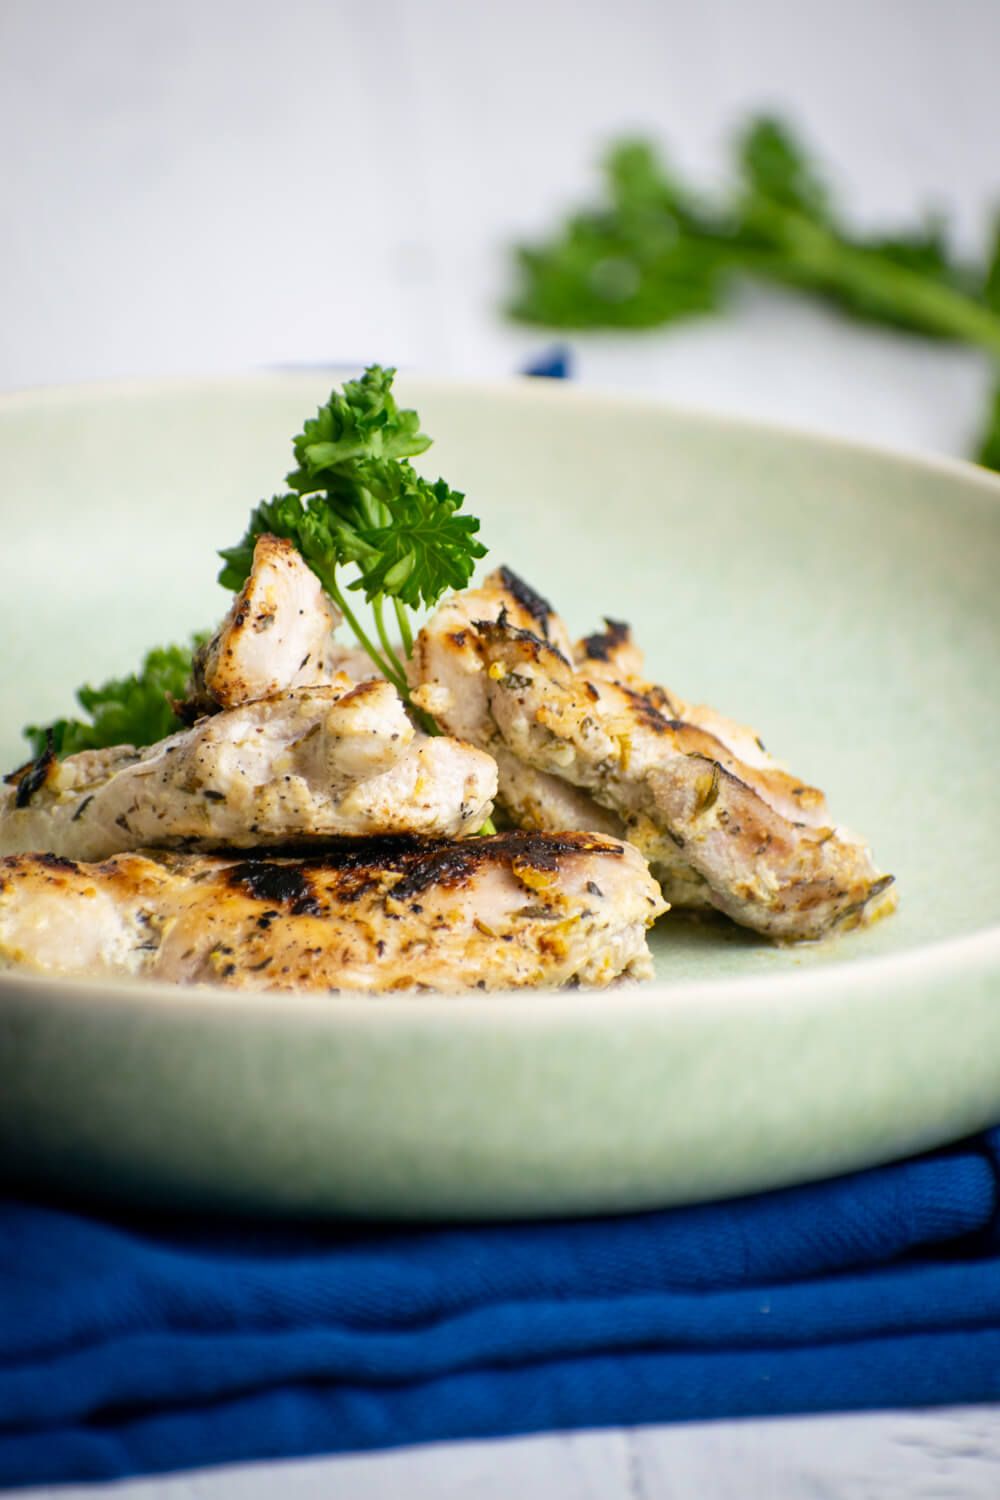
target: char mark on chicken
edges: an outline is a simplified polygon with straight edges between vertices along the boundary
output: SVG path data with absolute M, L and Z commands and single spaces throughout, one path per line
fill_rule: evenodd
M 344 840 L 308 857 L 237 853 L 212 856 L 161 851 L 121 854 L 99 863 L 83 864 L 49 855 L 19 854 L 0 860 L 0 965 L 60 976 L 127 976 L 258 990 L 462 990 L 574 984 L 603 986 L 622 976 L 645 978 L 653 972 L 645 932 L 665 906 L 641 856 L 627 844 L 583 834 L 543 835 L 514 832 L 469 841 L 426 840 L 405 836 Z

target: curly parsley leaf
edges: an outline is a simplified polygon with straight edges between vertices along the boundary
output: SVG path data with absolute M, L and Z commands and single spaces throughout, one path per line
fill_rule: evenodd
M 315 418 L 305 421 L 302 432 L 292 439 L 298 467 L 286 477 L 289 488 L 301 495 L 326 490 L 333 481 L 342 481 L 355 475 L 358 465 L 373 460 L 398 460 L 418 455 L 431 446 L 431 439 L 419 430 L 419 415 L 413 410 L 399 410 L 391 390 L 396 370 L 375 365 L 368 367 L 360 379 L 345 382 L 342 393 L 334 390 Z
M 826 185 L 814 164 L 809 160 L 805 149 L 785 123 L 773 117 L 763 116 L 755 119 L 736 141 L 736 155 L 743 191 L 752 197 L 804 214 L 817 223 L 832 223 L 830 196 Z
M 717 258 L 705 251 L 696 206 L 650 145 L 641 141 L 623 141 L 609 152 L 604 165 L 609 204 L 570 217 L 561 236 L 547 245 L 520 248 L 517 253 L 522 274 L 513 316 L 525 321 L 566 328 L 611 326 L 643 328 L 715 310 L 721 293 Z
M 379 496 L 389 514 L 382 525 L 374 526 L 358 525 L 353 538 L 360 575 L 349 587 L 362 590 L 369 603 L 381 596 L 396 598 L 411 609 L 433 605 L 447 589 L 463 589 L 469 582 L 476 560 L 485 555 L 486 549 L 475 537 L 480 522 L 471 516 L 457 514 L 465 497 L 440 479 L 433 483 L 419 478 L 408 464 L 399 464 L 388 485 L 378 485 Z
M 27 726 L 23 731 L 37 758 L 50 742 L 57 757 L 126 743 L 140 748 L 153 743 L 184 727 L 172 708 L 172 699 L 180 700 L 184 697 L 191 668 L 193 651 L 206 637 L 196 635 L 190 647 L 172 646 L 151 650 L 144 659 L 139 673 L 111 680 L 97 687 L 84 686 L 77 690 L 76 699 L 89 719 L 62 718 L 46 726 Z

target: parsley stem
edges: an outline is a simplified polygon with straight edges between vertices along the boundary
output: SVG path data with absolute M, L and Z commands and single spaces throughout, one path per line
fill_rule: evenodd
M 376 596 L 370 601 L 378 635 L 387 659 L 391 663 L 394 670 L 393 680 L 400 684 L 400 690 L 406 697 L 408 686 L 404 666 L 397 654 L 393 645 L 389 639 L 385 626 L 383 611 L 384 596 L 380 594 Z
M 413 641 L 412 632 L 406 608 L 399 598 L 394 598 L 393 603 L 405 655 L 407 659 L 412 658 L 413 648 Z
M 803 214 L 760 199 L 755 219 L 781 248 L 770 268 L 776 278 L 836 293 L 842 289 L 873 300 L 931 335 L 969 342 L 1000 356 L 1000 318 L 987 306 L 962 291 L 880 256 L 877 252 L 845 243 L 824 226 L 815 224 Z M 761 269 L 767 274 L 767 258 L 762 256 Z
M 383 676 L 395 685 L 404 697 L 408 697 L 405 680 L 400 681 L 398 675 L 381 656 L 374 644 L 362 627 L 339 587 L 332 570 L 328 573 L 324 570 L 323 584 L 361 645 Z
M 398 675 L 392 678 L 405 703 L 421 729 L 430 736 L 441 735 L 441 730 L 431 715 L 414 703 L 410 695 L 405 667 L 388 638 L 384 623 L 383 612 L 384 596 L 378 595 L 372 601 L 372 609 L 380 639 L 384 649 L 394 666 Z M 399 603 L 396 599 L 397 611 L 397 619 Z
M 385 660 L 389 661 L 393 667 L 393 678 L 400 678 L 406 682 L 406 674 L 403 670 L 403 664 L 397 656 L 385 627 L 385 617 L 382 613 L 382 594 L 376 594 L 372 601 L 372 614 L 375 619 L 375 627 L 378 632 L 378 638 L 382 643 L 382 649 L 385 653 Z
M 429 736 L 434 737 L 442 735 L 442 731 L 432 716 L 415 704 L 414 704 L 407 694 L 406 702 L 421 729 Z
M 382 656 L 361 626 L 331 574 L 324 577 L 322 581 L 360 643 L 384 677 L 396 688 L 404 702 L 422 730 L 430 736 L 440 735 L 441 730 L 430 715 L 412 701 L 403 665 L 388 638 L 383 619 L 383 595 L 372 600 L 372 609 L 377 631 L 386 655 Z

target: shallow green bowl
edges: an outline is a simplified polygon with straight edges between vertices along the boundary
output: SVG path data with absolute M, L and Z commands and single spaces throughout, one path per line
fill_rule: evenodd
M 632 620 L 654 673 L 689 700 L 707 701 L 760 729 L 769 747 L 828 794 L 837 819 L 864 832 L 900 885 L 900 912 L 868 931 L 797 949 L 778 949 L 721 921 L 668 915 L 655 931 L 656 981 L 611 991 L 454 997 L 274 996 L 0 977 L 0 1168 L 10 1179 L 135 1200 L 310 1214 L 509 1216 L 637 1209 L 788 1184 L 927 1148 L 1000 1118 L 1000 815 L 995 764 L 1000 725 L 1000 481 L 967 465 L 902 458 L 845 443 L 536 382 L 494 385 L 399 382 L 438 441 L 424 464 L 466 491 L 492 551 L 550 596 L 580 633 L 607 615 Z M 333 377 L 306 376 L 27 393 L 0 401 L 4 581 L 1 763 L 24 759 L 18 726 L 66 712 L 75 684 L 130 669 L 144 648 L 214 622 L 224 607 L 212 551 L 240 536 L 249 505 L 279 485 L 300 419 L 325 397 Z

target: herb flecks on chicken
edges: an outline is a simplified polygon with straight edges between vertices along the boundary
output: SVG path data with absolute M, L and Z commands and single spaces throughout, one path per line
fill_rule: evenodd
M 120 975 L 257 990 L 465 990 L 576 983 L 603 986 L 624 975 L 645 979 L 653 972 L 645 932 L 665 906 L 640 854 L 627 845 L 585 834 L 551 836 L 510 833 L 459 842 L 396 837 L 346 841 L 306 859 L 153 853 L 119 855 L 100 864 L 80 864 L 48 855 L 24 854 L 0 860 L 0 968 L 13 964 L 47 975 Z
M 300 689 L 222 711 L 143 751 L 126 746 L 88 752 L 30 767 L 0 790 L 0 854 L 37 850 L 89 861 L 144 846 L 197 848 L 254 847 L 393 832 L 460 837 L 473 834 L 490 814 L 497 770 L 488 754 L 445 736 L 428 736 L 414 728 L 394 687 L 381 679 L 357 684 L 342 676 L 327 685 Z
M 685 704 L 673 693 L 644 681 L 642 659 L 625 626 L 615 623 L 573 647 L 563 623 L 550 609 L 524 603 L 536 596 L 505 569 L 488 577 L 482 588 L 446 601 L 417 638 L 413 667 L 425 677 L 417 696 L 433 700 L 442 724 L 485 748 L 500 746 L 498 800 L 517 820 L 519 803 L 516 767 L 600 806 L 649 860 L 669 902 L 679 906 L 712 905 L 742 924 L 780 939 L 813 938 L 872 918 L 892 906 L 891 878 L 877 872 L 866 846 L 832 822 L 822 793 L 790 775 L 762 747 L 754 732 L 709 708 Z M 560 804 L 538 797 L 532 805 L 535 826 L 559 826 Z

